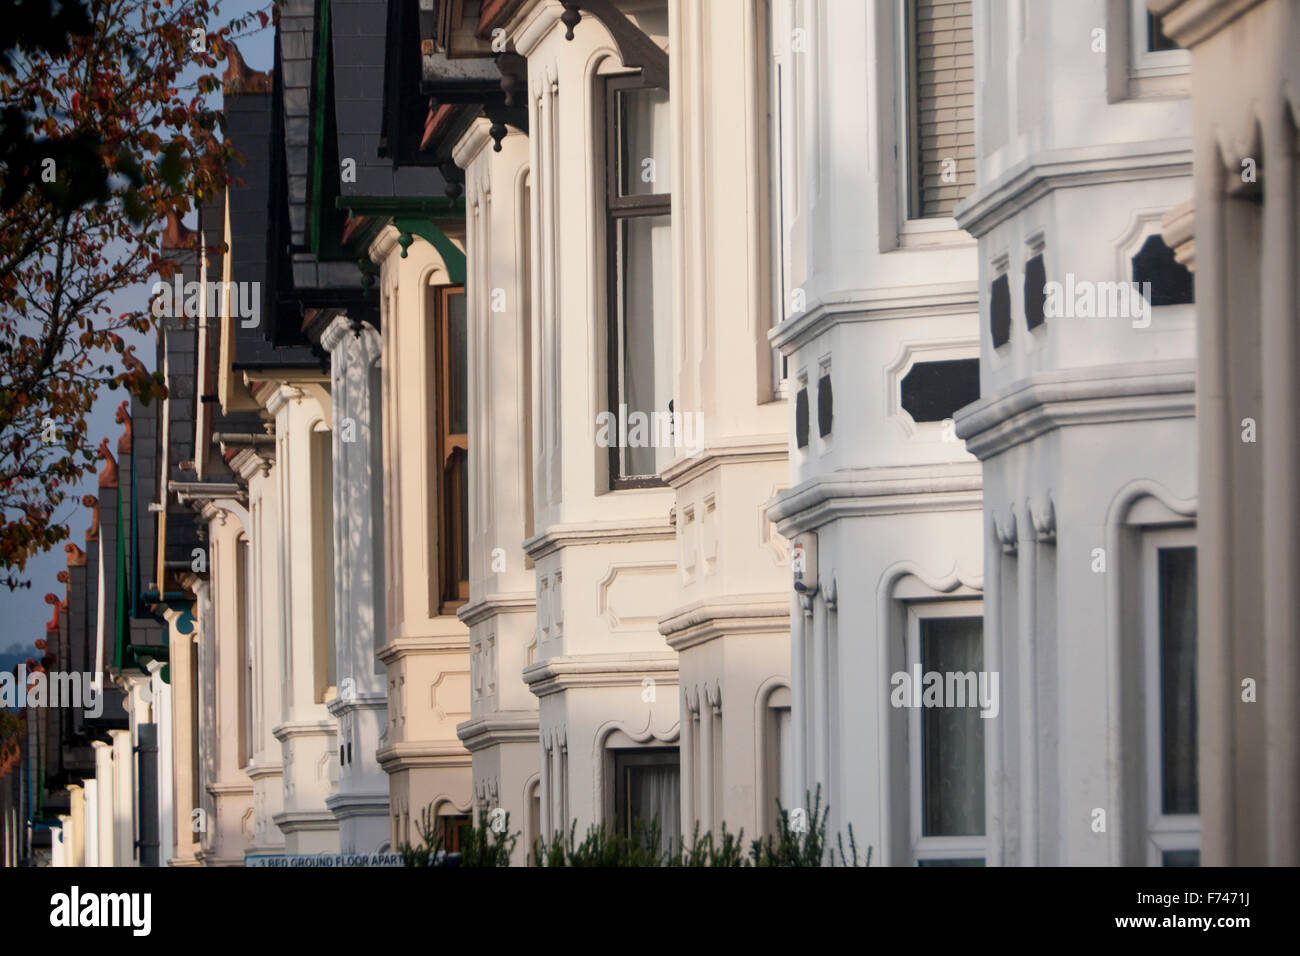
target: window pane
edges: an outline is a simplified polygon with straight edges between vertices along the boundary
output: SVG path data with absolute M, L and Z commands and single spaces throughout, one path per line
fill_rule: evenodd
M 625 826 L 635 826 L 638 821 L 647 825 L 657 820 L 660 828 L 661 848 L 668 849 L 676 842 L 680 834 L 679 765 L 672 764 L 633 765 L 626 767 L 626 786 L 627 802 Z
M 448 364 L 451 376 L 449 426 L 452 434 L 464 434 L 468 432 L 467 419 L 467 330 L 466 297 L 462 291 L 448 296 L 447 303 L 448 338 L 450 355 Z
M 628 446 L 621 448 L 621 477 L 652 476 L 658 473 L 653 412 L 668 413 L 672 394 L 671 359 L 671 241 L 670 216 L 663 215 L 625 219 L 618 222 L 618 272 L 620 317 L 618 350 L 620 379 L 617 393 L 629 422 Z M 647 424 L 642 432 L 643 444 L 632 431 L 634 411 L 646 415 Z M 664 462 L 672 457 L 672 449 L 661 449 Z M 617 418 L 621 409 L 611 409 Z
M 1147 16 L 1147 52 L 1158 52 L 1181 49 L 1163 31 L 1161 21 L 1148 11 Z
M 967 706 L 923 707 L 921 711 L 922 797 L 923 836 L 977 836 L 985 833 L 985 780 L 984 729 L 977 696 L 968 694 Z M 983 662 L 981 618 L 932 618 L 921 621 L 920 647 L 922 675 L 937 671 L 948 685 L 948 674 L 974 674 L 976 689 Z
M 778 795 L 781 802 L 780 806 L 788 811 L 795 806 L 793 775 L 792 744 L 792 729 L 791 710 L 787 708 L 775 709 L 778 762 L 776 778 L 778 782 Z
M 1159 551 L 1162 772 L 1162 806 L 1165 814 L 1193 814 L 1198 813 L 1196 677 L 1197 638 L 1196 548 L 1167 548 Z
M 671 193 L 668 92 L 660 89 L 623 90 L 617 93 L 619 116 L 619 196 L 666 194 Z
M 949 217 L 958 202 L 974 188 L 975 179 L 974 108 L 975 104 L 972 6 L 970 0 L 913 0 L 912 15 L 913 96 L 911 120 L 915 146 L 911 175 L 915 178 L 910 211 L 911 218 Z
M 1179 850 L 1177 851 L 1166 851 L 1162 853 L 1162 866 L 1169 867 L 1200 867 L 1199 850 Z

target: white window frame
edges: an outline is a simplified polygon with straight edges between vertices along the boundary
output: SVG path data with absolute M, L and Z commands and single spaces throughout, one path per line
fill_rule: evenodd
M 760 713 L 763 761 L 761 788 L 762 800 L 760 825 L 764 833 L 775 835 L 779 824 L 778 800 L 787 813 L 795 806 L 793 753 L 791 736 L 793 732 L 791 687 L 780 683 L 764 695 Z
M 1190 73 L 1190 55 L 1187 50 L 1179 49 L 1153 52 L 1149 51 L 1148 8 L 1144 0 L 1129 0 L 1129 37 L 1129 77 L 1136 78 L 1171 76 Z
M 981 859 L 987 866 L 991 851 L 989 832 L 988 808 L 991 804 L 989 790 L 993 779 L 988 760 L 988 748 L 993 732 L 991 723 L 985 734 L 985 819 L 983 836 L 923 836 L 921 725 L 923 707 L 909 707 L 907 716 L 909 819 L 909 865 L 917 866 L 926 861 L 939 860 Z M 908 602 L 904 667 L 910 674 L 914 664 L 920 662 L 920 634 L 922 621 L 943 618 L 978 618 L 981 622 L 981 641 L 984 648 L 983 601 L 947 601 Z
M 1162 810 L 1161 672 L 1159 656 L 1160 628 L 1159 550 L 1175 548 L 1196 547 L 1196 533 L 1192 526 L 1144 532 L 1141 543 L 1143 700 L 1143 747 L 1146 790 L 1145 809 L 1147 824 L 1147 863 L 1153 866 L 1163 866 L 1163 852 L 1186 850 L 1201 850 L 1199 814 L 1167 815 Z
M 1149 35 L 1146 15 L 1148 11 L 1145 0 L 1107 0 L 1108 33 L 1113 40 L 1107 51 L 1107 73 L 1108 103 L 1126 99 L 1188 97 L 1191 91 L 1190 53 L 1183 49 L 1153 52 L 1147 50 Z
M 765 66 L 771 119 L 768 139 L 769 191 L 769 230 L 772 237 L 768 251 L 772 278 L 770 328 L 775 328 L 785 321 L 791 304 L 792 285 L 789 274 L 787 189 L 785 181 L 788 163 L 785 149 L 796 142 L 791 106 L 786 95 L 786 73 L 792 66 L 788 43 L 792 30 L 791 4 L 783 0 L 765 0 L 768 62 Z M 789 394 L 788 365 L 779 349 L 771 348 L 771 400 L 785 400 Z M 782 373 L 784 363 L 788 374 Z
M 239 674 L 241 705 L 241 711 L 245 728 L 245 738 L 241 742 L 242 752 L 239 756 L 245 767 L 253 765 L 257 747 L 256 716 L 255 703 L 257 688 L 256 671 L 254 655 L 255 628 L 254 623 L 253 590 L 254 578 L 252 544 L 246 535 L 240 535 L 236 540 L 237 554 L 243 554 L 243 577 L 236 584 L 243 591 L 241 605 L 243 637 L 243 673 Z

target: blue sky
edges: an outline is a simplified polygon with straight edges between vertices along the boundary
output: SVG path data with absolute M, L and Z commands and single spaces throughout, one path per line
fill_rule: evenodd
M 50 607 L 44 601 L 45 593 L 54 592 L 62 596 L 64 587 L 56 580 L 57 573 L 66 567 L 66 555 L 61 543 L 54 550 L 30 560 L 25 574 L 32 588 L 12 592 L 0 586 L 0 669 L 11 670 L 17 662 L 35 654 L 33 641 L 44 634 L 44 624 L 50 619 Z M 91 445 L 97 445 L 100 438 L 107 436 L 114 451 L 121 428 L 114 421 L 114 413 L 123 396 L 120 391 L 104 393 L 95 406 L 89 422 Z M 79 504 L 82 495 L 95 492 L 98 483 L 93 472 L 74 493 L 67 496 L 68 503 L 56 516 L 61 520 L 70 522 L 73 542 L 83 547 L 88 511 Z M 273 55 L 273 28 L 269 27 L 236 42 L 249 67 L 259 70 L 271 70 Z M 270 9 L 267 0 L 226 0 L 220 4 L 220 21 L 227 22 L 250 11 Z M 148 301 L 149 285 L 118 294 L 109 301 L 109 307 L 115 314 Z M 134 337 L 135 353 L 146 365 L 154 366 L 155 345 L 152 336 L 128 336 L 128 342 Z M 187 224 L 194 226 L 192 214 Z M 212 95 L 220 103 L 218 92 Z

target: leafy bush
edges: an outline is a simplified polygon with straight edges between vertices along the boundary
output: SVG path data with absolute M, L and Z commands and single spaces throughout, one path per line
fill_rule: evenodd
M 543 867 L 765 867 L 870 866 L 871 847 L 861 861 L 851 825 L 848 829 L 848 854 L 841 834 L 836 836 L 836 847 L 828 850 L 827 831 L 829 807 L 821 808 L 820 786 L 815 795 L 805 793 L 811 809 L 801 825 L 792 824 L 792 814 L 778 803 L 779 817 L 776 834 L 751 841 L 746 852 L 743 829 L 733 835 L 723 822 L 717 837 L 710 831 L 701 835 L 698 821 L 689 844 L 680 838 L 675 847 L 665 845 L 659 821 L 635 821 L 629 832 L 597 824 L 590 826 L 580 842 L 576 835 L 577 821 L 572 822 L 567 833 L 556 831 L 551 840 L 535 839 L 529 854 L 528 865 Z M 464 867 L 508 867 L 519 833 L 509 834 L 509 815 L 505 815 L 505 825 L 496 831 L 489 825 L 487 811 L 480 809 L 476 823 L 463 831 L 461 853 L 445 853 L 444 823 L 433 815 L 431 806 L 423 810 L 419 824 L 422 846 L 403 844 L 398 848 L 407 866 Z
M 676 848 L 664 848 L 659 822 L 635 821 L 629 833 L 593 824 L 581 842 L 576 841 L 576 821 L 566 834 L 556 833 L 551 841 L 536 839 L 530 854 L 530 866 L 606 867 L 645 866 L 675 867 L 870 866 L 871 847 L 861 861 L 851 825 L 848 832 L 848 851 L 846 855 L 842 834 L 836 836 L 836 849 L 827 851 L 827 823 L 830 807 L 821 808 L 820 786 L 815 796 L 805 794 L 812 807 L 805 826 L 792 826 L 790 812 L 781 807 L 776 834 L 752 841 L 746 853 L 743 829 L 734 835 L 722 823 L 718 837 L 711 832 L 701 835 L 698 821 L 689 845 L 680 839 Z
M 509 832 L 509 813 L 504 815 L 503 826 L 497 831 L 489 824 L 486 810 L 480 809 L 476 824 L 463 830 L 462 845 L 459 852 L 446 853 L 446 823 L 443 818 L 433 817 L 431 804 L 422 811 L 419 823 L 421 845 L 402 844 L 397 848 L 407 867 L 462 867 L 475 868 L 508 866 L 519 836 Z

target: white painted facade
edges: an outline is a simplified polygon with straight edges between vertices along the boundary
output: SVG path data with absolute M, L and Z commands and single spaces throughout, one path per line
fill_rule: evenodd
M 442 612 L 439 593 L 437 478 L 433 460 L 434 420 L 439 408 L 431 356 L 435 353 L 429 290 L 452 285 L 448 269 L 432 246 L 420 239 L 402 247 L 397 229 L 388 226 L 372 243 L 369 256 L 380 269 L 383 468 L 384 567 L 394 570 L 384 578 L 384 640 L 377 653 L 387 675 L 387 730 L 376 759 L 388 778 L 392 846 L 420 843 L 419 822 L 426 807 L 437 817 L 469 814 L 472 802 L 470 756 L 456 736 L 456 725 L 470 716 L 469 630 L 453 613 Z
M 338 721 L 339 787 L 325 801 L 338 821 L 341 852 L 377 853 L 390 845 L 388 780 L 375 756 L 387 739 L 386 669 L 375 655 L 384 629 L 384 538 L 381 472 L 380 366 L 381 336 L 370 326 L 339 317 L 324 332 L 321 343 L 331 357 L 333 486 L 335 645 L 339 691 L 327 708 Z
M 801 808 L 820 790 L 831 834 L 852 832 L 859 847 L 884 866 L 912 863 L 913 845 L 903 713 L 890 706 L 891 673 L 904 668 L 908 616 L 957 603 L 978 618 L 983 590 L 980 465 L 940 422 L 916 422 L 901 404 L 902 381 L 919 362 L 969 359 L 979 355 L 976 243 L 950 220 L 909 220 L 900 202 L 906 171 L 899 161 L 904 51 L 898 3 L 796 4 L 774 2 L 774 52 L 782 67 L 778 148 L 784 159 L 776 187 L 785 229 L 777 228 L 777 267 L 785 301 L 772 341 L 787 359 L 791 422 L 790 486 L 768 506 L 782 534 L 803 547 L 803 592 L 792 595 L 791 645 L 793 797 Z M 799 447 L 795 415 L 800 390 L 806 390 L 809 415 L 806 445 Z M 820 421 L 821 390 L 834 390 L 829 430 Z
M 578 833 L 609 818 L 613 800 L 611 751 L 650 748 L 671 753 L 680 735 L 676 656 L 657 631 L 658 617 L 680 604 L 671 488 L 608 491 L 605 450 L 596 444 L 596 417 L 605 407 L 605 287 L 591 263 L 604 262 L 604 230 L 598 204 L 605 172 L 596 162 L 601 78 L 624 71 L 615 46 L 602 24 L 586 16 L 568 42 L 559 3 L 536 3 L 523 8 L 508 31 L 517 51 L 528 59 L 529 167 L 531 174 L 531 303 L 536 384 L 533 389 L 533 532 L 522 544 L 536 576 L 536 643 L 521 675 L 538 705 L 540 831 L 548 836 L 576 822 Z M 662 47 L 670 25 L 656 8 L 642 24 Z
M 1195 354 L 1193 305 L 1155 306 L 1148 317 L 1050 315 L 1032 331 L 1025 319 L 1025 263 L 1041 253 L 1049 282 L 1129 283 L 1133 260 L 1165 214 L 1191 195 L 1190 108 L 1184 85 L 1149 95 L 1135 82 L 1117 92 L 1107 75 L 1135 70 L 1130 5 L 1097 2 L 999 9 L 998 4 L 976 5 L 978 186 L 958 211 L 959 222 L 979 240 L 981 332 L 981 399 L 957 415 L 957 433 L 982 461 L 984 478 L 985 648 L 1001 669 L 1002 713 L 986 733 L 989 755 L 989 857 L 1009 865 L 1158 864 L 1160 849 L 1194 849 L 1192 830 L 1161 836 L 1149 801 L 1154 764 L 1140 699 L 1152 689 L 1142 647 L 1154 636 L 1142 606 L 1152 590 L 1152 548 L 1176 529 L 1194 529 L 1196 511 Z M 990 338 L 990 287 L 1001 272 L 1010 276 L 1011 341 L 996 347 Z M 1077 42 L 1099 24 L 1108 27 L 1104 53 Z
M 516 849 L 516 862 L 522 862 L 540 824 L 535 809 L 539 805 L 538 705 L 519 675 L 536 660 L 536 581 L 532 563 L 522 548 L 532 531 L 534 466 L 532 413 L 538 369 L 530 306 L 533 301 L 530 150 L 528 138 L 514 131 L 505 137 L 498 152 L 493 150 L 486 119 L 479 118 L 461 140 L 454 158 L 465 169 L 467 277 L 470 515 L 469 529 L 470 601 L 457 613 L 470 632 L 470 719 L 457 727 L 458 736 L 472 756 L 475 812 L 504 810 L 509 816 L 500 823 L 523 835 Z
M 1300 4 L 1293 0 L 1151 0 L 1148 5 L 1190 59 L 1194 201 L 1171 212 L 1164 223 L 1166 240 L 1197 273 L 1197 320 L 1198 564 L 1199 692 L 1200 839 L 1202 865 L 1295 865 L 1300 859 L 1300 750 L 1296 735 L 1300 664 L 1295 636 L 1300 597 L 1300 519 L 1294 480 L 1300 460 L 1297 320 L 1297 148 L 1300 114 Z

